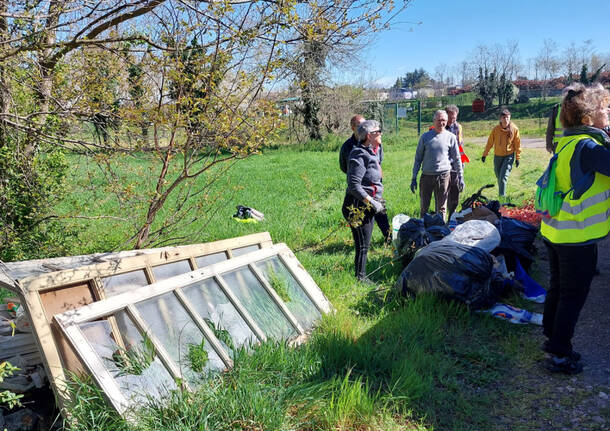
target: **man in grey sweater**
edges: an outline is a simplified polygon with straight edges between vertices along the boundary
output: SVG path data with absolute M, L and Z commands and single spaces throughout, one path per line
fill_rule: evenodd
M 435 211 L 445 218 L 450 175 L 452 169 L 456 172 L 459 183 L 459 191 L 463 191 L 464 185 L 463 174 L 457 139 L 455 135 L 445 129 L 448 117 L 444 110 L 436 110 L 434 117 L 434 128 L 421 135 L 416 151 L 412 175 L 411 190 L 414 194 L 417 189 L 417 176 L 421 167 L 422 173 L 420 180 L 420 218 L 424 216 L 429 210 L 432 193 L 435 197 Z

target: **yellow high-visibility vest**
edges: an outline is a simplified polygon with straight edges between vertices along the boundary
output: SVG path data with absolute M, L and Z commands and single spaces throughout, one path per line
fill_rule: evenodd
M 562 124 L 560 120 L 561 105 L 559 105 L 557 111 L 555 118 L 555 128 L 553 141 L 556 142 L 559 138 L 563 137 L 563 128 Z
M 610 231 L 610 177 L 599 173 L 595 171 L 593 184 L 577 199 L 572 198 L 573 192 L 568 193 L 563 202 L 560 210 L 555 216 L 542 219 L 541 230 L 542 236 L 552 243 L 561 244 L 575 244 L 605 237 Z M 599 145 L 603 145 L 592 137 L 584 134 L 582 135 L 566 136 L 559 139 L 556 148 L 558 155 L 556 162 L 556 187 L 558 191 L 566 192 L 572 188 L 570 163 L 578 142 L 583 139 L 591 139 Z

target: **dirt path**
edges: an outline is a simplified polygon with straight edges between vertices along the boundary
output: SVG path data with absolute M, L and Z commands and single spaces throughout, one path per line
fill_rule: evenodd
M 527 148 L 545 148 L 546 144 L 545 142 L 545 138 L 521 138 L 521 143 L 522 147 Z M 474 144 L 478 144 L 482 145 L 486 144 L 488 137 L 474 137 L 465 139 L 467 145 L 471 143 Z
M 517 399 L 505 399 L 506 405 L 495 408 L 497 415 L 494 429 L 559 431 L 576 430 L 610 430 L 610 240 L 606 239 L 599 244 L 598 266 L 601 274 L 594 278 L 589 296 L 581 314 L 573 341 L 574 346 L 583 356 L 584 371 L 577 376 L 552 375 L 541 367 L 542 353 L 533 361 L 519 365 L 510 378 L 511 389 L 515 389 L 522 395 Z M 546 250 L 540 242 L 539 247 L 537 267 L 539 278 L 543 285 L 548 285 L 548 262 L 546 256 Z M 536 344 L 540 345 L 544 339 L 540 330 L 535 330 L 534 335 Z

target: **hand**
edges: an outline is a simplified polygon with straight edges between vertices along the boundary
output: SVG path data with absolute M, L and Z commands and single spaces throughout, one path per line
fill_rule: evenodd
M 413 194 L 414 193 L 415 193 L 417 189 L 417 180 L 415 179 L 413 179 L 411 183 L 410 188 Z
M 375 214 L 379 213 L 384 211 L 385 209 L 382 203 L 374 199 L 371 199 L 369 202 L 370 206 L 371 205 L 375 212 Z
M 482 156 L 481 159 L 482 162 L 485 163 L 486 157 L 487 156 Z
M 515 166 L 518 167 L 519 167 L 520 161 L 518 160 L 515 161 Z
M 463 179 L 460 179 L 458 187 L 458 189 L 460 193 L 464 190 L 465 186 L 465 183 Z

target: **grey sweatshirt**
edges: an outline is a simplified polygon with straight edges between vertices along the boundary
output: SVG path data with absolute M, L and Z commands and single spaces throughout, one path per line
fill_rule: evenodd
M 434 130 L 430 130 L 422 134 L 419 140 L 415 156 L 412 178 L 416 179 L 421 166 L 423 174 L 430 175 L 434 175 L 453 170 L 457 172 L 459 180 L 463 178 L 462 166 L 461 164 L 457 139 L 454 134 L 446 130 L 439 133 Z
M 364 200 L 367 195 L 379 200 L 383 194 L 382 173 L 378 155 L 375 154 L 370 147 L 365 147 L 357 143 L 353 148 L 349 156 L 347 175 L 347 193 L 360 200 Z

